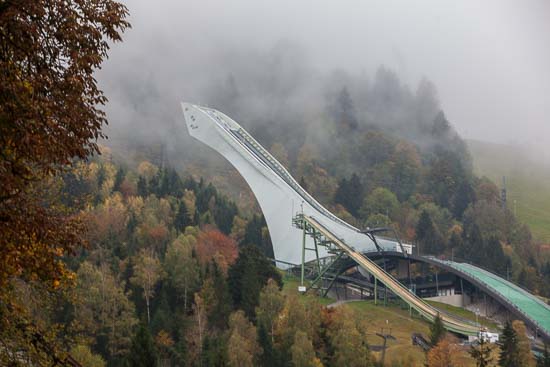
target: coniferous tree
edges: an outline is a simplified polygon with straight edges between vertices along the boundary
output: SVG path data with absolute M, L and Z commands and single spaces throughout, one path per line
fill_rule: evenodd
M 127 363 L 128 367 L 153 367 L 157 366 L 157 355 L 153 340 L 149 331 L 148 328 L 141 324 L 133 339 L 130 351 L 127 358 Z
M 139 176 L 137 184 L 137 194 L 142 197 L 146 197 L 148 195 L 148 191 L 147 182 L 144 176 Z
M 273 345 L 271 338 L 268 334 L 267 330 L 263 323 L 259 323 L 258 328 L 258 343 L 263 352 L 262 353 L 259 358 L 260 365 L 264 367 L 276 367 L 279 365 L 278 363 L 276 350 Z
M 220 335 L 212 335 L 214 336 L 207 335 L 204 339 L 203 343 L 201 359 L 202 363 L 201 364 L 202 366 L 223 367 L 228 366 L 227 362 L 228 358 L 227 342 L 226 338 Z
M 174 220 L 174 225 L 177 230 L 181 232 L 183 232 L 187 226 L 188 226 L 192 225 L 187 208 L 183 200 L 182 199 L 179 203 L 178 207 L 178 211 Z
M 443 325 L 443 324 L 442 320 L 438 312 L 435 318 L 433 323 L 430 326 L 430 342 L 432 346 L 434 346 L 438 344 L 445 336 L 446 335 L 446 331 Z
M 245 230 L 245 234 L 243 239 L 240 244 L 241 246 L 252 245 L 257 246 L 264 255 L 270 258 L 274 258 L 273 248 L 269 234 L 266 230 L 267 229 L 267 225 L 263 216 L 253 215 L 252 219 L 247 223 Z
M 443 239 L 439 232 L 435 226 L 429 214 L 426 210 L 423 210 L 420 216 L 418 223 L 416 227 L 416 238 L 420 247 L 421 252 L 425 254 L 438 254 L 442 252 L 444 248 Z
M 474 263 L 478 263 L 482 262 L 482 257 L 484 256 L 481 251 L 484 247 L 484 241 L 482 236 L 481 231 L 477 223 L 473 223 L 464 230 L 463 235 L 462 247 L 458 250 L 458 256 L 466 260 L 470 261 Z
M 212 282 L 216 299 L 215 303 L 209 313 L 208 318 L 209 325 L 210 325 L 221 330 L 227 329 L 229 317 L 232 309 L 232 301 L 227 282 L 224 275 L 216 262 L 213 260 L 210 265 L 210 277 L 212 278 Z
M 468 181 L 464 180 L 459 186 L 457 191 L 454 196 L 452 208 L 452 212 L 455 218 L 461 220 L 464 212 L 468 207 L 475 199 L 475 193 L 471 185 Z
M 510 322 L 506 322 L 505 326 L 500 336 L 498 344 L 501 350 L 499 356 L 498 365 L 502 367 L 517 367 L 522 365 L 519 360 L 518 343 L 517 336 Z
M 280 286 L 282 283 L 281 276 L 272 263 L 259 251 L 257 247 L 248 245 L 241 248 L 237 259 L 233 265 L 228 269 L 228 283 L 232 296 L 235 308 L 242 309 L 249 318 L 255 320 L 255 309 L 258 305 L 260 292 L 267 282 L 268 278 L 273 278 Z
M 354 173 L 349 180 L 343 179 L 339 182 L 334 198 L 335 203 L 343 205 L 353 216 L 357 217 L 359 214 L 359 210 L 363 202 L 364 192 L 364 187 L 360 180 L 359 176 Z
M 121 167 L 119 167 L 116 173 L 113 187 L 113 191 L 120 191 L 120 187 L 125 177 L 125 172 L 123 168 Z
M 505 255 L 500 242 L 498 238 L 492 235 L 488 240 L 484 242 L 483 250 L 484 256 L 480 258 L 480 264 L 496 272 L 502 274 L 506 272 L 506 268 L 510 266 L 510 261 L 509 257 Z
M 476 367 L 489 367 L 493 359 L 491 356 L 492 349 L 488 341 L 484 338 L 480 338 L 477 346 L 471 346 L 469 353 L 476 362 Z
M 351 130 L 357 130 L 358 124 L 356 114 L 353 102 L 349 93 L 346 87 L 344 86 L 338 95 L 334 108 L 333 114 L 338 126 L 340 135 Z

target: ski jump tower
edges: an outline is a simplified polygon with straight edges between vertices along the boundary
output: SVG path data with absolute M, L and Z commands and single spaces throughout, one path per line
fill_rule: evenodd
M 313 217 L 330 232 L 357 251 L 366 252 L 377 251 L 377 245 L 388 251 L 403 251 L 397 242 L 381 240 L 376 244 L 367 236 L 361 233 L 358 229 L 338 218 L 325 208 L 303 189 L 283 166 L 246 131 L 236 122 L 224 114 L 216 110 L 186 103 L 182 103 L 183 112 L 188 130 L 191 136 L 206 144 L 218 152 L 236 168 L 251 188 L 261 208 L 270 232 L 275 260 L 297 264 L 302 261 L 302 253 L 303 231 L 293 225 L 292 220 L 298 213 Z M 307 237 L 306 246 L 313 247 L 313 239 Z M 305 261 L 312 260 L 315 254 L 307 253 Z
M 428 320 L 433 320 L 439 313 L 447 329 L 465 335 L 477 335 L 479 326 L 436 309 L 420 298 L 365 255 L 370 253 L 389 254 L 402 258 L 410 257 L 401 242 L 378 238 L 366 234 L 332 214 L 305 191 L 279 162 L 236 122 L 221 112 L 208 108 L 187 103 L 181 103 L 186 125 L 190 135 L 218 152 L 234 166 L 250 186 L 261 208 L 268 226 L 276 260 L 293 264 L 302 264 L 302 280 L 304 262 L 330 254 L 353 260 L 363 275 L 373 276 L 375 284 L 379 282 Z M 550 307 L 537 297 L 512 283 L 496 275 L 470 264 L 437 259 L 429 256 L 411 255 L 415 260 L 438 266 L 465 279 L 493 298 L 517 318 L 524 320 L 530 329 L 550 342 Z M 315 253 L 304 250 L 315 248 Z

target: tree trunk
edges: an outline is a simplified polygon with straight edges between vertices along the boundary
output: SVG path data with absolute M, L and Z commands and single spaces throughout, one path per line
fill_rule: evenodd
M 148 324 L 150 324 L 150 314 L 149 301 L 149 297 L 146 297 L 146 302 L 147 312 L 147 316 Z
M 188 313 L 187 312 L 187 289 L 188 289 L 186 285 L 184 288 L 184 314 Z

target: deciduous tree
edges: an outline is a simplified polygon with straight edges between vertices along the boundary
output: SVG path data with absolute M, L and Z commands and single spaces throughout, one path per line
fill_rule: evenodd
M 142 288 L 143 290 L 143 295 L 146 302 L 147 316 L 147 322 L 150 323 L 150 302 L 155 292 L 155 287 L 157 283 L 161 278 L 163 274 L 160 262 L 158 258 L 154 252 L 148 249 L 142 249 L 137 256 L 135 260 L 134 271 L 134 276 L 130 279 L 132 283 Z
M 459 366 L 458 358 L 460 351 L 457 341 L 450 337 L 446 337 L 441 340 L 428 352 L 427 359 L 427 365 L 430 367 L 455 367 Z
M 252 324 L 245 316 L 243 312 L 239 310 L 232 314 L 229 319 L 229 332 L 228 349 L 230 352 L 228 355 L 228 361 L 230 366 L 235 367 L 251 367 L 255 365 L 255 361 L 261 352 L 261 350 L 257 342 L 256 328 Z
M 168 280 L 178 293 L 178 298 L 183 298 L 183 312 L 187 313 L 187 307 L 190 291 L 196 289 L 199 284 L 200 268 L 197 260 L 193 255 L 193 246 L 195 239 L 189 235 L 181 235 L 169 245 L 165 257 L 164 267 L 166 271 Z
M 525 324 L 521 321 L 517 320 L 512 321 L 512 326 L 517 336 L 517 340 L 518 360 L 521 361 L 521 365 L 527 367 L 535 367 L 536 361 L 531 351 L 531 345 L 530 341 L 527 336 Z
M 57 207 L 55 202 L 44 201 L 39 182 L 60 172 L 77 158 L 84 159 L 99 151 L 96 140 L 104 135 L 100 129 L 106 122 L 105 115 L 101 108 L 106 100 L 93 75 L 107 55 L 110 41 L 121 41 L 121 32 L 130 25 L 126 22 L 127 10 L 123 5 L 111 0 L 93 0 L 88 2 L 42 1 L 26 0 L 14 2 L 3 2 L 0 6 L 0 135 L 0 189 L 0 289 L 5 289 L 8 280 L 14 276 L 57 282 L 65 270 L 60 258 L 84 242 L 80 235 L 84 229 Z
M 259 298 L 259 304 L 256 310 L 258 324 L 262 324 L 269 333 L 272 344 L 274 341 L 274 330 L 276 321 L 278 316 L 283 309 L 285 300 L 283 295 L 279 288 L 279 285 L 273 279 L 269 279 L 266 285 L 261 292 Z
M 296 333 L 294 339 L 294 343 L 291 348 L 292 361 L 293 367 L 318 367 L 322 366 L 321 361 L 317 358 L 311 341 L 305 332 L 299 330 Z

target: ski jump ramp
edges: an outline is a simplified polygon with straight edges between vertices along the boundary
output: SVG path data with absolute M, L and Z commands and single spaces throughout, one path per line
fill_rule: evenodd
M 223 113 L 213 109 L 182 102 L 182 107 L 186 125 L 190 135 L 218 152 L 236 168 L 251 188 L 260 206 L 268 226 L 273 246 L 274 255 L 276 260 L 295 264 L 302 263 L 302 251 L 303 231 L 293 226 L 292 219 L 299 213 L 306 218 L 358 263 L 360 270 L 365 271 L 377 278 L 408 304 L 426 318 L 432 321 L 440 311 L 431 306 L 399 284 L 393 277 L 367 258 L 364 254 L 378 251 L 375 243 L 358 229 L 332 214 L 303 189 L 284 167 L 244 129 L 239 124 Z M 545 339 L 550 340 L 550 307 L 533 295 L 525 291 L 519 292 L 517 286 L 492 274 L 490 283 L 487 273 L 473 266 L 446 261 L 447 265 L 462 272 L 471 280 L 481 285 L 488 285 L 483 289 L 503 302 L 505 307 L 543 335 Z M 479 328 L 470 323 L 450 315 L 441 315 L 445 325 L 450 330 L 466 335 L 475 335 Z M 402 247 L 395 241 L 380 239 L 377 244 L 383 252 L 401 253 L 406 256 Z M 313 239 L 306 236 L 306 247 L 314 246 Z M 315 255 L 308 251 L 305 261 L 313 260 Z M 521 292 L 521 299 L 516 298 Z M 320 257 L 327 255 L 321 252 Z

